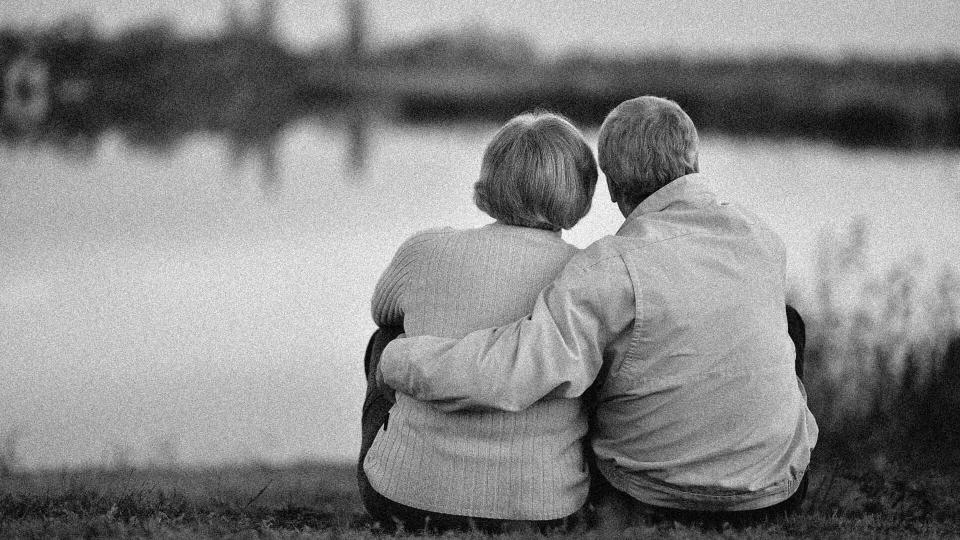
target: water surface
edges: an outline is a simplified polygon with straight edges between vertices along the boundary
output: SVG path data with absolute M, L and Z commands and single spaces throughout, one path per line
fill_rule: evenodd
M 481 152 L 496 126 L 418 127 L 377 126 L 371 133 L 369 160 L 362 175 L 344 165 L 348 151 L 344 132 L 306 121 L 287 131 L 278 145 L 279 189 L 265 192 L 260 189 L 263 168 L 254 155 L 236 162 L 231 147 L 211 136 L 193 136 L 167 155 L 129 149 L 118 137 L 108 137 L 92 156 L 82 159 L 48 148 L 0 147 L 0 430 L 22 425 L 21 457 L 30 466 L 94 463 L 120 459 L 144 462 L 175 458 L 188 462 L 322 458 L 349 459 L 358 447 L 363 380 L 360 358 L 372 326 L 367 307 L 374 283 L 399 244 L 416 230 L 439 225 L 471 228 L 489 220 L 472 206 L 470 189 L 478 171 Z M 740 202 L 761 215 L 782 235 L 789 251 L 789 278 L 799 289 L 809 288 L 816 235 L 824 228 L 844 228 L 857 216 L 865 216 L 871 225 L 872 259 L 879 270 L 914 253 L 922 253 L 931 272 L 944 263 L 960 268 L 960 154 L 953 152 L 901 153 L 841 149 L 828 144 L 757 141 L 705 137 L 701 165 L 723 197 Z M 617 229 L 622 220 L 601 185 L 591 215 L 564 237 L 580 246 Z

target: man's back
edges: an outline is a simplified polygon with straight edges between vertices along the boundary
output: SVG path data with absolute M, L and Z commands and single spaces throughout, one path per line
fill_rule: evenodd
M 635 321 L 604 350 L 610 368 L 600 391 L 593 443 L 601 470 L 614 486 L 646 503 L 680 509 L 695 502 L 698 509 L 744 510 L 770 506 L 790 496 L 802 478 L 816 435 L 816 424 L 807 409 L 794 369 L 795 352 L 787 333 L 784 306 L 784 255 L 781 241 L 754 216 L 735 205 L 722 203 L 705 187 L 703 178 L 693 174 L 673 182 L 643 202 L 629 217 L 616 236 L 600 240 L 575 262 L 606 274 L 625 272 L 634 295 L 614 295 Z

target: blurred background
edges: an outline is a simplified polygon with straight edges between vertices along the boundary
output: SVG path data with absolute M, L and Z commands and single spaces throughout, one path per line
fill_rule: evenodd
M 564 113 L 582 127 L 593 145 L 603 116 L 623 99 L 651 93 L 677 100 L 702 131 L 702 167 L 723 197 L 743 204 L 769 221 L 788 245 L 790 298 L 808 321 L 808 392 L 828 449 L 868 445 L 874 460 L 905 446 L 953 449 L 960 438 L 960 92 L 960 3 L 832 0 L 594 1 L 274 0 L 4 0 L 0 33 L 0 469 L 98 465 L 126 466 L 352 459 L 359 445 L 363 349 L 373 328 L 368 306 L 374 284 L 403 239 L 431 226 L 472 227 L 490 221 L 472 205 L 472 190 L 485 144 L 504 120 L 537 106 Z M 622 220 L 600 182 L 592 213 L 564 237 L 581 247 L 617 230 Z

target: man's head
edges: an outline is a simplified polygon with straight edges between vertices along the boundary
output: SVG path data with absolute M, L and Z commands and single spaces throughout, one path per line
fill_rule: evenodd
M 608 114 L 599 131 L 598 144 L 599 165 L 606 177 L 612 201 L 617 203 L 625 217 L 644 199 L 676 178 L 699 171 L 698 160 L 699 138 L 694 124 L 681 107 L 671 100 L 650 96 L 643 96 L 623 102 Z

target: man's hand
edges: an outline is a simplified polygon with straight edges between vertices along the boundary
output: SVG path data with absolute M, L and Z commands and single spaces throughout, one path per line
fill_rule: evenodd
M 370 381 L 371 371 L 373 371 L 373 382 L 376 391 L 391 403 L 395 403 L 395 391 L 386 384 L 380 368 L 381 364 L 381 358 L 385 347 L 396 338 L 405 336 L 403 326 L 387 326 L 378 328 L 378 329 L 371 338 L 366 353 L 365 376 Z
M 378 363 L 375 375 L 375 380 L 377 389 L 382 395 L 386 399 L 391 403 L 396 403 L 395 390 L 385 383 L 381 367 Z

